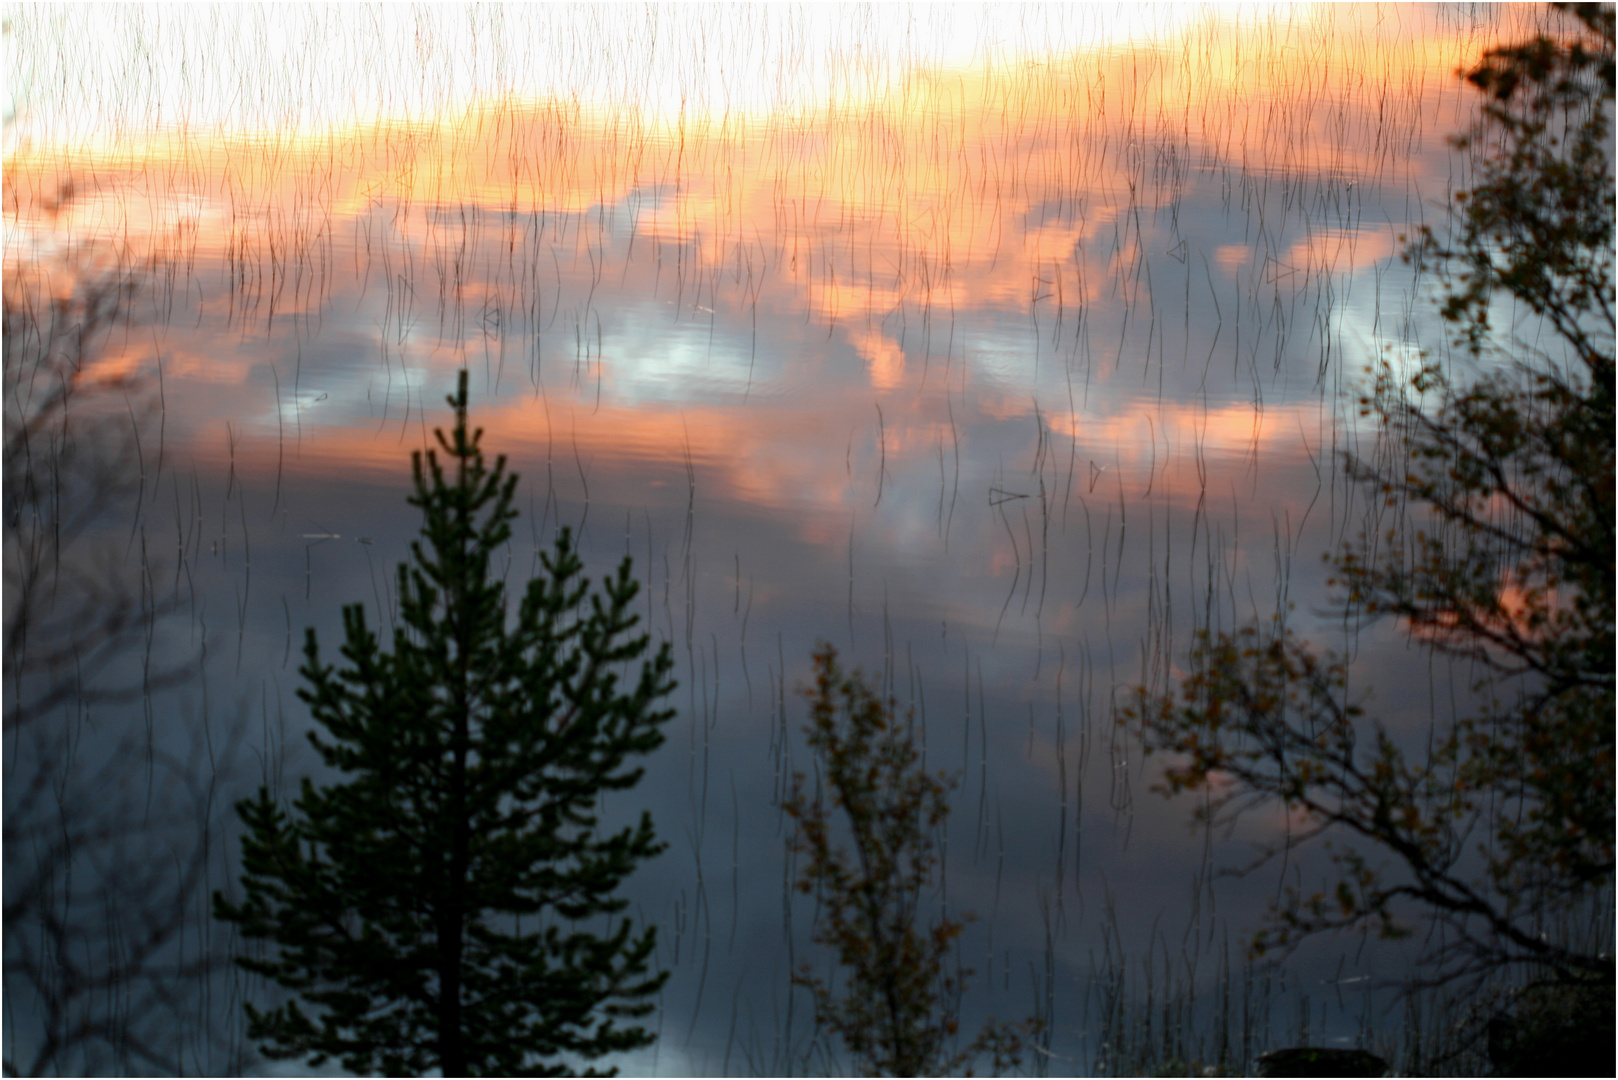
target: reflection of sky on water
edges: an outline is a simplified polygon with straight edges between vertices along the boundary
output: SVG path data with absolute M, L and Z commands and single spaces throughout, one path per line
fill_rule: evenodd
M 518 523 L 510 572 L 520 577 L 559 521 L 583 529 L 594 569 L 627 552 L 646 579 L 646 617 L 680 656 L 680 716 L 633 801 L 650 803 L 672 849 L 636 880 L 636 900 L 680 965 L 665 998 L 667 1051 L 711 1072 L 727 1050 L 777 1072 L 787 1004 L 782 827 L 772 803 L 804 753 L 792 742 L 803 711 L 791 695 L 821 637 L 873 672 L 926 724 L 929 762 L 963 775 L 949 834 L 949 906 L 977 910 L 978 1005 L 1006 1015 L 1031 1008 L 1050 926 L 1059 1052 L 1075 1053 L 1093 951 L 1108 917 L 1148 950 L 1186 933 L 1201 951 L 1254 924 L 1274 877 L 1211 886 L 1203 837 L 1186 830 L 1187 805 L 1149 795 L 1150 772 L 1111 721 L 1121 688 L 1175 670 L 1195 626 L 1267 617 L 1280 606 L 1319 642 L 1351 645 L 1394 721 L 1426 715 L 1395 627 L 1347 639 L 1326 613 L 1320 553 L 1357 529 L 1361 508 L 1332 465 L 1355 437 L 1345 399 L 1383 344 L 1403 355 L 1437 337 L 1398 260 L 1399 237 L 1443 199 L 1455 168 L 1442 139 L 1466 117 L 1452 70 L 1485 44 L 1471 29 L 1398 8 L 1399 33 L 1354 13 L 1194 18 L 1187 37 L 1167 16 L 1154 44 L 1094 54 L 1053 42 L 1037 62 L 919 63 L 829 107 L 684 118 L 513 100 L 412 127 L 354 122 L 291 138 L 169 134 L 84 152 L 52 150 L 39 117 L 7 164 L 7 271 L 33 287 L 62 289 L 59 264 L 118 256 L 144 278 L 135 331 L 111 344 L 98 370 L 162 378 L 164 452 L 144 526 L 180 551 L 234 681 L 291 701 L 301 626 L 312 623 L 334 650 L 341 602 L 384 610 L 415 519 L 403 501 L 409 451 L 426 444 L 458 367 L 473 371 L 474 419 L 520 473 L 532 520 Z M 790 908 L 797 959 L 806 957 L 808 907 Z
M 827 99 L 853 104 L 888 89 L 908 66 L 1031 63 L 1053 51 L 1101 47 L 1144 48 L 1205 15 L 1196 5 L 1033 5 L 1011 14 L 997 4 L 925 5 L 891 9 L 853 3 L 792 6 L 760 5 L 725 11 L 701 5 L 656 5 L 631 11 L 585 5 L 538 5 L 481 11 L 383 6 L 363 12 L 253 6 L 238 12 L 111 9 L 96 14 L 101 33 L 83 39 L 72 8 L 14 11 L 15 40 L 8 40 L 8 120 L 14 111 L 34 136 L 61 141 L 97 140 L 155 123 L 187 123 L 199 128 L 320 127 L 365 121 L 378 114 L 421 118 L 498 91 L 532 99 L 619 105 L 629 99 L 649 117 L 673 123 L 683 114 L 786 114 Z M 1239 16 L 1259 22 L 1271 6 L 1251 5 Z

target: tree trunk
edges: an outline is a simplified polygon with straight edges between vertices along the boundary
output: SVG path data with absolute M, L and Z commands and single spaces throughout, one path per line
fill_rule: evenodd
M 439 1030 L 442 1075 L 447 1078 L 468 1075 L 462 1028 L 461 975 L 470 838 L 467 817 L 467 777 L 470 742 L 471 685 L 470 656 L 476 629 L 471 623 L 466 589 L 469 563 L 466 533 L 463 529 L 453 585 L 446 589 L 446 607 L 455 654 L 452 662 L 457 669 L 451 675 L 453 723 L 448 822 L 451 837 L 447 887 L 440 924 L 440 989 Z M 459 481 L 463 490 L 467 485 L 465 458 L 459 462 Z M 463 525 L 468 526 L 464 504 L 457 511 Z

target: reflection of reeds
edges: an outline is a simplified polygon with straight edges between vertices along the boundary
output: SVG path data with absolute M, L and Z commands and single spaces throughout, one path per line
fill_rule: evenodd
M 252 454 L 275 438 L 271 530 L 303 518 L 299 452 L 359 465 L 426 431 L 441 370 L 483 360 L 495 424 L 510 424 L 546 462 L 547 492 L 532 529 L 535 552 L 555 520 L 614 522 L 622 444 L 640 438 L 686 474 L 679 506 L 643 505 L 649 574 L 662 562 L 662 633 L 684 643 L 689 731 L 668 827 L 691 851 L 658 903 L 682 988 L 667 1002 L 694 1053 L 706 1027 L 729 1024 L 724 1060 L 773 1073 L 834 1066 L 789 987 L 752 1021 L 754 998 L 719 965 L 752 923 L 777 924 L 789 971 L 796 961 L 790 855 L 766 910 L 750 910 L 744 859 L 766 786 L 778 813 L 794 758 L 786 656 L 821 599 L 846 621 L 850 646 L 872 644 L 879 586 L 884 689 L 913 678 L 923 752 L 954 769 L 954 694 L 962 693 L 963 820 L 941 839 L 944 903 L 984 886 L 1006 905 L 964 945 L 996 969 L 997 1002 L 1022 993 L 1025 961 L 1052 1071 L 1156 1071 L 1177 1062 L 1246 1068 L 1298 1009 L 1273 977 L 1220 953 L 1214 974 L 1096 914 L 1100 866 L 1141 839 L 1143 765 L 1130 737 L 1110 722 L 1112 686 L 1167 680 L 1176 636 L 1286 604 L 1321 533 L 1345 533 L 1363 514 L 1320 459 L 1356 436 L 1336 415 L 1355 355 L 1387 340 L 1417 350 L 1416 289 L 1387 263 L 1394 233 L 1448 180 L 1437 137 L 1461 119 L 1447 76 L 1491 29 L 1457 24 L 1429 37 L 1341 12 L 1209 20 L 1176 37 L 1041 52 L 1026 62 L 990 48 L 973 69 L 830 59 L 840 83 L 809 103 L 777 94 L 778 109 L 651 114 L 632 58 L 647 28 L 593 25 L 582 40 L 613 39 L 615 61 L 590 60 L 595 98 L 511 92 L 525 75 L 491 61 L 469 97 L 435 76 L 424 100 L 355 95 L 364 123 L 317 123 L 303 79 L 323 64 L 274 65 L 262 22 L 248 23 L 237 76 L 273 85 L 248 132 L 145 130 L 128 111 L 123 149 L 75 159 L 45 134 L 7 158 L 7 222 L 75 238 L 119 234 L 125 263 L 144 268 L 153 325 L 179 347 L 191 322 L 225 330 L 190 350 L 231 375 L 238 356 L 268 359 L 275 424 L 224 414 L 177 452 L 167 411 L 132 454 L 142 474 L 127 527 L 151 593 L 181 597 L 192 642 L 220 648 L 211 592 L 232 606 L 240 677 L 260 680 L 266 758 L 278 761 L 264 673 L 253 671 L 252 619 L 271 621 L 289 659 L 295 598 L 340 571 L 337 540 L 303 550 L 304 589 L 268 573 Z M 827 595 L 786 612 L 779 560 L 719 531 L 732 504 L 764 491 L 830 535 Z M 907 608 L 884 530 L 907 515 L 921 460 L 939 549 L 922 614 Z M 799 325 L 805 364 L 823 353 L 858 366 L 858 393 L 827 393 L 772 367 Z M 397 54 L 417 75 L 459 32 L 431 13 L 419 38 L 336 70 L 356 88 Z M 94 112 L 156 100 L 90 72 L 41 84 Z M 746 640 L 774 627 L 778 650 L 767 670 L 767 733 L 737 749 L 754 709 Z M 825 448 L 775 422 L 781 385 L 834 434 L 825 474 L 804 464 Z M 637 303 L 659 313 L 654 358 L 633 355 L 624 330 Z M 146 58 L 155 68 L 202 50 L 209 73 L 232 65 L 198 33 Z M 731 925 L 715 955 L 712 901 L 722 909 L 723 832 L 730 831 Z M 574 470 L 555 470 L 551 405 L 568 406 Z M 1198 915 L 1214 901 L 1212 837 L 1192 869 Z M 1405 1044 L 1431 1044 L 1443 1004 L 1416 1007 Z M 316 349 L 347 331 L 370 359 L 346 367 Z M 1034 821 L 1008 821 L 1021 786 L 1053 796 Z M 155 556 L 172 493 L 177 553 L 171 576 Z M 1302 446 L 1314 487 L 1271 489 Z M 1021 892 L 1040 896 L 1043 936 L 1017 923 Z M 55 14 L 22 11 L 19 35 L 43 56 L 34 27 Z M 1091 940 L 1107 943 L 1076 993 L 1071 983 Z M 712 771 L 733 778 L 727 831 Z M 1368 331 L 1344 319 L 1370 286 Z M 729 55 L 690 67 L 738 74 L 746 64 Z M 381 616 L 393 605 L 386 574 L 372 589 Z M 1033 771 L 1051 727 L 1052 776 Z M 77 176 L 76 199 L 61 199 L 56 176 Z M 501 37 L 477 22 L 479 57 Z M 721 377 L 726 333 L 740 363 Z M 7 274 L 29 255 L 12 239 Z M 939 623 L 941 661 L 924 650 Z M 169 389 L 189 378 L 169 360 Z
M 246 709 L 221 724 L 207 700 L 207 636 L 190 651 L 171 644 L 184 610 L 179 585 L 193 558 L 180 522 L 174 581 L 168 590 L 144 512 L 165 480 L 161 430 L 150 461 L 141 440 L 143 388 L 133 380 L 97 381 L 91 371 L 112 333 L 125 323 L 135 290 L 133 280 L 116 276 L 81 278 L 68 297 L 42 301 L 34 280 L 8 278 L 4 301 L 5 675 L 4 883 L 5 1070 L 8 1074 L 239 1071 L 252 1054 L 241 1042 L 238 1002 L 244 987 L 230 966 L 235 944 L 214 931 L 208 899 L 228 870 L 216 847 L 240 769 Z M 200 717 L 188 694 L 201 688 Z
M 1144 957 L 1123 950 L 1110 905 L 1101 956 L 1094 956 L 1084 996 L 1081 1044 L 1077 1055 L 1052 1059 L 1064 1066 L 1051 1071 L 1104 1076 L 1253 1076 L 1260 1055 L 1281 1046 L 1323 1046 L 1366 1049 L 1389 1063 L 1392 1075 L 1483 1075 L 1488 1069 L 1483 1024 L 1500 993 L 1490 988 L 1433 988 L 1401 996 L 1363 976 L 1329 978 L 1310 988 L 1272 966 L 1234 957 L 1228 936 L 1220 936 L 1211 979 L 1198 976 L 1198 954 L 1175 951 L 1155 933 Z M 1326 1022 L 1329 1004 L 1358 1016 L 1358 1027 L 1351 1034 L 1330 1036 Z

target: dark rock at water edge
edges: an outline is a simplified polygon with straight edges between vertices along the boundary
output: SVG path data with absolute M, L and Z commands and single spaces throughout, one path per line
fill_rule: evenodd
M 1378 1056 L 1361 1049 L 1291 1047 L 1266 1052 L 1257 1059 L 1259 1077 L 1382 1077 L 1388 1072 L 1388 1063 Z

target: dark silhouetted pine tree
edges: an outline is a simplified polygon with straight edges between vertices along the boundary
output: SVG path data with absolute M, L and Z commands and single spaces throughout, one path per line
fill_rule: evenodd
M 629 606 L 638 589 L 627 560 L 592 590 L 568 530 L 563 530 L 510 620 L 504 581 L 491 574 L 490 557 L 509 539 L 515 484 L 500 456 L 491 470 L 467 421 L 467 376 L 461 373 L 452 435 L 436 432 L 440 451 L 414 455 L 414 504 L 423 510 L 422 534 L 399 571 L 400 620 L 385 651 L 358 604 L 345 609 L 344 667 L 322 664 L 314 630 L 306 638 L 303 697 L 319 727 L 309 737 L 335 778 L 324 784 L 307 779 L 289 808 L 267 789 L 239 806 L 246 828 L 240 899 L 216 895 L 216 915 L 272 946 L 242 965 L 291 991 L 286 1003 L 266 1011 L 248 1006 L 250 1033 L 271 1057 L 338 1061 L 355 1072 L 567 1075 L 574 1060 L 643 1047 L 654 1037 L 632 1021 L 647 1014 L 667 974 L 650 970 L 656 928 L 636 931 L 617 892 L 626 875 L 661 850 L 648 813 L 636 825 L 605 832 L 597 816 L 602 793 L 634 787 L 644 770 L 629 761 L 658 747 L 669 711 L 658 706 L 674 687 L 667 645 L 650 658 Z

